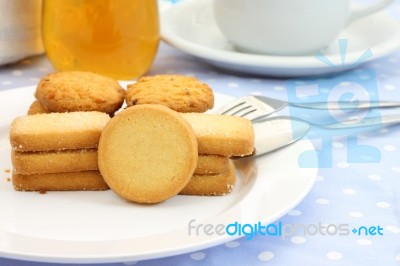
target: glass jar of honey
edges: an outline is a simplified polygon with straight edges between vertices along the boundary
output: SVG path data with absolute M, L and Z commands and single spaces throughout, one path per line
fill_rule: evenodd
M 57 71 L 72 70 L 91 71 L 118 79 L 131 79 L 139 77 L 147 72 L 153 62 L 159 43 L 159 21 L 157 5 L 157 0 L 43 0 L 43 16 L 42 27 L 43 41 L 47 56 Z

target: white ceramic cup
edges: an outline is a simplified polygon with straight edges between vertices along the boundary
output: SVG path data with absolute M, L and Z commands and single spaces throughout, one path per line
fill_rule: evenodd
M 323 48 L 333 41 L 340 31 L 350 23 L 358 19 L 382 9 L 394 0 L 382 0 L 364 7 L 356 9 L 351 6 L 351 0 L 213 0 L 214 15 L 219 28 L 226 38 L 232 42 L 238 50 L 252 53 L 282 55 L 299 55 L 311 53 Z

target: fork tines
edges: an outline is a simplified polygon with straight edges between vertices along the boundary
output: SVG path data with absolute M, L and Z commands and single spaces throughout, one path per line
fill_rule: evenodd
M 247 115 L 257 111 L 257 108 L 247 102 L 242 99 L 238 99 L 238 101 L 233 101 L 229 106 L 225 106 L 223 111 L 220 112 L 220 114 L 230 115 L 235 116 L 243 117 Z

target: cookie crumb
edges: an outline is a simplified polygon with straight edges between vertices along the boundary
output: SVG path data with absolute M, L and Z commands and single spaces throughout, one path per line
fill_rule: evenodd
M 9 169 L 5 169 L 4 172 L 6 173 L 10 173 L 12 171 Z
M 6 181 L 9 182 L 11 181 L 11 178 L 7 178 Z

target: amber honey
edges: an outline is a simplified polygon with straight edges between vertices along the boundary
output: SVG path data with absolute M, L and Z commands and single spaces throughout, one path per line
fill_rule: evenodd
M 119 79 L 130 79 L 139 77 L 148 71 L 154 59 L 159 44 L 159 23 L 157 5 L 157 0 L 43 0 L 43 40 L 48 58 L 57 70 L 75 70 L 92 71 Z

